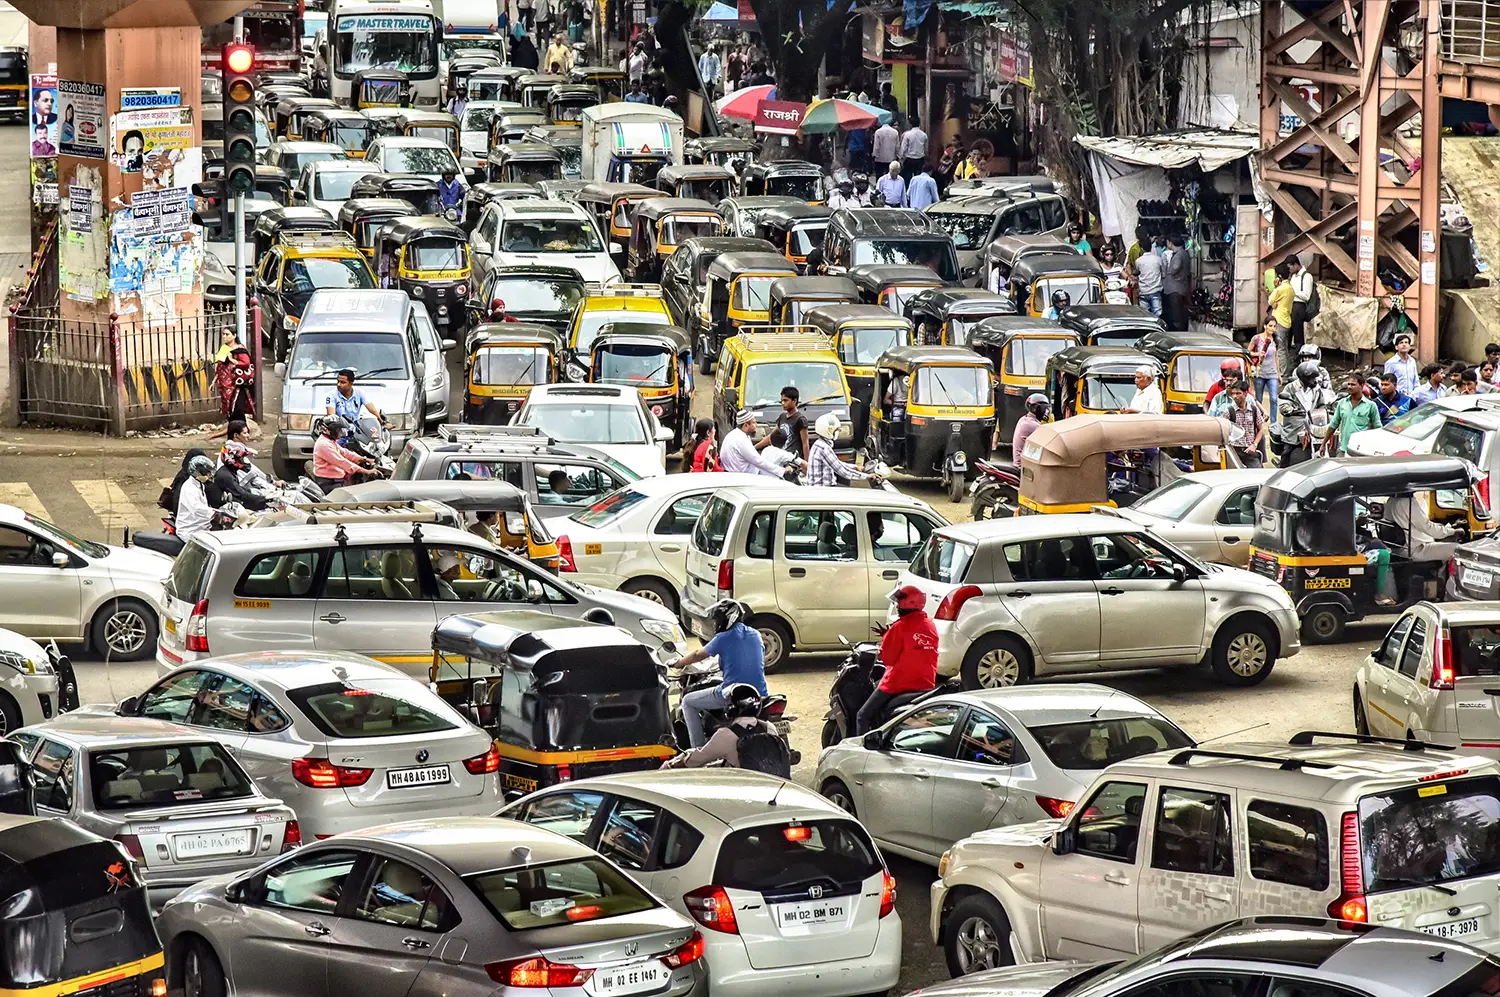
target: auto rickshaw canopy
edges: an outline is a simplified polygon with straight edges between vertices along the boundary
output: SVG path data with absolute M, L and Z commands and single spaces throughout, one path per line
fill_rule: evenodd
M 1141 338 L 1149 333 L 1166 330 L 1164 322 L 1147 309 L 1137 305 L 1099 304 L 1080 304 L 1071 306 L 1059 315 L 1058 324 L 1077 333 L 1081 342 L 1091 345 L 1136 345 Z M 1128 344 L 1122 341 L 1126 337 L 1135 341 Z
M 1485 476 L 1474 464 L 1460 458 L 1434 454 L 1346 458 L 1319 458 L 1277 471 L 1260 486 L 1256 506 L 1279 511 L 1321 511 L 1340 499 L 1365 496 L 1387 497 L 1436 490 L 1466 490 Z M 1194 417 L 1172 416 L 1173 420 Z

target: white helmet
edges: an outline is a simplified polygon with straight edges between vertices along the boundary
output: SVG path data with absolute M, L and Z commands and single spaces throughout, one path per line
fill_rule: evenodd
M 832 413 L 825 413 L 817 418 L 814 426 L 816 434 L 831 442 L 837 437 L 841 425 L 841 421 L 838 416 Z

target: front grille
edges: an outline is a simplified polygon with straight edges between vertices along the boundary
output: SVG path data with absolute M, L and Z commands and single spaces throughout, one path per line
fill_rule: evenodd
M 1280 572 L 1280 566 L 1278 561 L 1273 557 L 1257 554 L 1251 559 L 1250 569 L 1254 572 L 1277 582 Z

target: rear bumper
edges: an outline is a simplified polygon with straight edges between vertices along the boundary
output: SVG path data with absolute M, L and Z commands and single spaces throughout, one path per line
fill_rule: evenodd
M 684 584 L 679 593 L 679 612 L 680 622 L 689 635 L 705 641 L 713 635 L 713 628 L 708 618 L 708 611 L 711 605 L 698 602 L 693 589 L 691 578 Z
M 485 789 L 478 794 L 454 799 L 373 807 L 353 807 L 342 792 L 334 793 L 324 790 L 311 790 L 287 801 L 296 809 L 305 842 L 320 839 L 347 832 L 404 820 L 468 816 L 490 816 L 504 804 L 497 775 L 490 778 Z
M 958 675 L 961 669 L 965 653 L 971 641 L 959 631 L 954 623 L 942 621 L 933 621 L 939 639 L 938 650 L 937 671 L 939 678 L 946 678 Z
M 894 912 L 881 920 L 875 948 L 868 956 L 838 961 L 760 970 L 751 967 L 742 941 L 738 936 L 710 937 L 707 952 L 712 997 L 764 997 L 770 993 L 780 997 L 850 997 L 861 994 L 879 993 L 895 987 L 899 979 L 902 942 L 902 924 Z

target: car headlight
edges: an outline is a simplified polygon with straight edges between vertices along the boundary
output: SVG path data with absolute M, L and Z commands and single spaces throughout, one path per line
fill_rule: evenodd
M 295 331 L 300 323 L 300 319 L 294 316 L 285 316 L 283 320 L 283 329 L 291 331 Z
M 427 387 L 430 389 L 435 390 L 441 387 L 441 383 L 442 373 L 435 373 L 437 374 L 430 375 L 427 380 Z
M 644 631 L 660 641 L 678 643 L 682 641 L 682 634 L 679 626 L 674 622 L 650 619 L 641 620 L 641 626 Z
M 305 414 L 284 414 L 282 417 L 283 428 L 292 431 L 309 431 L 311 422 L 313 417 L 311 413 Z
M 31 675 L 37 674 L 37 667 L 34 661 L 28 657 L 17 652 L 7 651 L 0 651 L 0 664 L 15 670 L 20 673 Z
M 941 855 L 937 870 L 938 879 L 943 879 L 946 875 L 950 860 L 951 853 L 951 849 L 946 851 Z
M 842 440 L 847 440 L 852 439 L 854 430 L 853 422 L 841 422 L 837 435 L 837 439 Z
M 406 431 L 410 426 L 411 419 L 409 415 L 402 413 L 386 413 L 387 420 L 389 427 L 392 431 Z

